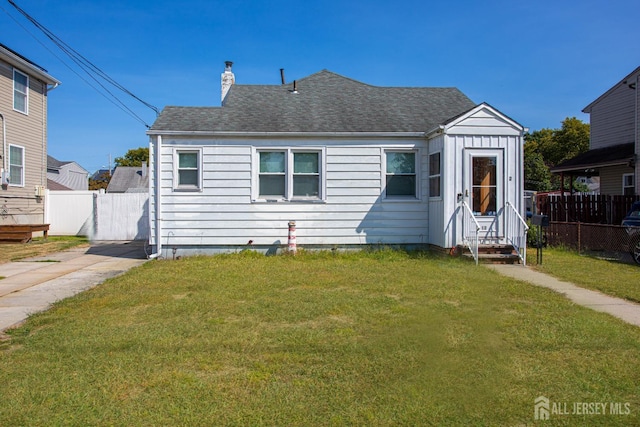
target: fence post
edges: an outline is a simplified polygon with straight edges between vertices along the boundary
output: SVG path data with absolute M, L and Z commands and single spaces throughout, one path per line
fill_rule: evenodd
M 578 253 L 581 253 L 581 224 L 579 221 L 577 224 L 578 243 Z

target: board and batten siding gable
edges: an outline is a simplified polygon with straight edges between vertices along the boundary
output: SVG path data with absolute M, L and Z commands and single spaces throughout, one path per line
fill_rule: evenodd
M 35 197 L 34 186 L 46 186 L 47 96 L 47 88 L 45 83 L 32 76 L 26 70 L 18 69 L 29 76 L 28 114 L 24 114 L 13 109 L 13 66 L 5 61 L 0 60 L 0 111 L 5 119 L 6 137 L 6 144 L 19 146 L 25 149 L 24 186 L 10 186 L 0 188 L 0 197 L 6 197 L 3 207 L 9 214 L 0 219 L 0 223 L 42 223 L 44 219 L 44 204 L 42 200 Z
M 590 148 L 595 149 L 615 145 L 633 142 L 635 141 L 635 128 L 636 124 L 635 120 L 636 96 L 637 91 L 631 89 L 626 85 L 621 84 L 604 97 L 591 106 L 590 111 Z
M 297 243 L 301 245 L 412 244 L 427 243 L 428 222 L 425 185 L 419 185 L 423 196 L 417 201 L 386 201 L 382 199 L 384 147 L 425 149 L 425 141 L 343 141 L 314 139 L 308 140 L 173 140 L 163 141 L 161 162 L 162 214 L 162 245 L 225 247 L 246 245 L 250 239 L 256 245 L 287 244 L 288 222 L 295 219 L 297 226 Z M 323 148 L 326 163 L 323 168 L 326 193 L 325 201 L 307 202 L 265 202 L 252 200 L 252 188 L 255 176 L 253 157 L 256 149 L 275 148 Z M 203 189 L 197 192 L 178 192 L 173 190 L 174 150 L 179 147 L 202 148 L 203 164 Z M 151 218 L 155 216 L 155 199 L 153 193 L 150 204 Z M 426 174 L 424 162 L 420 161 L 420 178 Z M 151 243 L 155 244 L 154 220 L 152 226 Z M 153 169 L 151 175 L 152 184 L 155 179 Z
M 465 153 L 470 150 L 488 149 L 501 151 L 503 163 L 503 202 L 509 202 L 520 212 L 524 214 L 524 205 L 523 196 L 524 180 L 522 167 L 523 151 L 523 128 L 487 105 L 481 104 L 467 115 L 455 120 L 446 127 L 442 136 L 433 139 L 434 147 L 431 151 L 441 144 L 443 148 L 442 174 L 443 180 L 443 199 L 441 207 L 443 231 L 438 230 L 434 222 L 431 234 L 442 232 L 442 247 L 451 247 L 461 242 L 462 237 L 457 199 L 457 194 L 463 194 L 470 171 L 465 159 Z M 435 200 L 431 215 L 436 215 L 437 209 Z

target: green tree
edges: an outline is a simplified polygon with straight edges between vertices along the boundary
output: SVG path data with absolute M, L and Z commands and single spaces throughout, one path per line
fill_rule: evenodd
M 560 189 L 560 176 L 551 174 L 549 169 L 588 150 L 589 146 L 589 125 L 574 117 L 568 117 L 563 121 L 560 129 L 551 129 L 545 128 L 525 135 L 524 158 L 525 189 L 541 191 Z M 574 188 L 580 191 L 585 189 L 573 182 Z M 570 188 L 571 183 L 565 182 L 564 188 Z
M 114 161 L 116 167 L 119 166 L 140 166 L 144 163 L 148 164 L 149 156 L 149 149 L 145 147 L 140 147 L 136 149 L 129 149 L 126 154 L 122 157 L 116 157 Z

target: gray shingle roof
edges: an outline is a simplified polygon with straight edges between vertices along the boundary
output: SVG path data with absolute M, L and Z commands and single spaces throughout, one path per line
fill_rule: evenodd
M 56 170 L 60 169 L 63 166 L 71 162 L 67 161 L 60 161 L 49 155 L 47 155 L 47 169 Z
M 148 191 L 149 181 L 149 177 L 145 167 L 132 167 L 118 166 L 115 170 L 106 190 L 107 193 L 143 192 Z
M 149 133 L 160 133 L 164 131 L 234 132 L 424 132 L 434 128 L 448 119 L 474 107 L 474 103 L 456 88 L 405 87 L 385 87 L 373 86 L 353 80 L 329 71 L 325 70 L 296 81 L 297 93 L 293 93 L 293 84 L 279 85 L 232 85 L 222 107 L 165 107 L 151 128 Z

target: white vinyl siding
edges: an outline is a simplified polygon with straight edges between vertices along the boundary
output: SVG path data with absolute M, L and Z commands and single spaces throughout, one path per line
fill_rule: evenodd
M 245 246 L 250 239 L 254 247 L 287 245 L 288 221 L 297 221 L 297 241 L 299 245 L 420 244 L 427 244 L 428 219 L 427 204 L 414 198 L 383 204 L 384 174 L 384 149 L 374 141 L 329 141 L 323 146 L 316 141 L 240 140 L 233 141 L 185 139 L 163 139 L 161 158 L 162 224 L 163 245 L 208 248 L 214 251 L 236 246 Z M 298 175 L 309 181 L 318 176 L 320 199 L 258 200 L 259 152 L 287 152 L 288 159 L 293 163 L 295 153 L 318 153 L 318 175 L 314 171 L 315 161 L 303 155 L 299 161 L 308 160 L 304 168 L 297 171 L 292 166 L 289 186 L 293 185 L 294 175 Z M 173 151 L 175 146 L 192 146 L 197 142 L 202 148 L 203 179 L 201 193 L 172 192 Z M 385 141 L 384 147 L 388 149 L 397 144 L 400 150 L 409 151 L 417 145 L 426 147 L 424 140 Z M 155 198 L 153 193 L 150 202 L 151 218 L 155 216 Z M 421 162 L 421 176 L 427 176 L 426 162 Z M 151 230 L 152 244 L 155 244 L 155 230 Z M 155 171 L 150 170 L 150 178 L 155 181 Z
M 14 186 L 24 187 L 25 157 L 25 149 L 22 147 L 14 145 L 9 145 L 9 173 L 10 175 L 9 184 Z
M 13 69 L 13 83 L 14 87 L 13 94 L 13 106 L 14 110 L 18 111 L 25 114 L 28 114 L 29 98 L 28 100 L 29 84 L 29 76 L 20 72 L 20 71 Z

